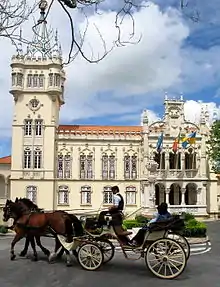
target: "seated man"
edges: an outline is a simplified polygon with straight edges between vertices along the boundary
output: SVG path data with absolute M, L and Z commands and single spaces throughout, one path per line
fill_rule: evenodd
M 157 207 L 158 211 L 155 215 L 155 217 L 148 222 L 147 225 L 146 225 L 140 229 L 136 235 L 132 239 L 132 243 L 136 245 L 140 245 L 143 243 L 144 237 L 146 233 L 146 232 L 149 228 L 149 225 L 152 223 L 163 221 L 172 217 L 172 215 L 167 211 L 168 207 L 166 203 L 164 202 Z
M 112 221 L 115 231 L 118 234 L 116 235 L 122 236 L 130 234 L 126 231 L 124 231 L 122 227 L 123 217 L 122 212 L 124 208 L 124 200 L 122 196 L 119 192 L 119 188 L 118 186 L 114 186 L 112 187 L 113 197 L 113 205 L 110 207 L 109 207 L 108 211 L 102 211 L 99 216 L 98 223 L 100 227 L 104 225 L 105 223 L 104 215 L 110 214 L 112 217 Z

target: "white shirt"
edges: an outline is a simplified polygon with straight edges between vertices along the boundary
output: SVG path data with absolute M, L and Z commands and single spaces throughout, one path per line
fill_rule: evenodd
M 121 197 L 119 195 L 115 194 L 113 196 L 113 205 L 117 207 L 118 207 L 121 200 Z

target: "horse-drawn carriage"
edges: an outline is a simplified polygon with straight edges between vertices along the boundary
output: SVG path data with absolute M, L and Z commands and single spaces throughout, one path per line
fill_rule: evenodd
M 82 268 L 88 270 L 96 270 L 113 258 L 115 253 L 115 247 L 111 240 L 118 242 L 126 259 L 131 259 L 128 254 L 132 252 L 139 256 L 133 260 L 144 258 L 146 265 L 151 272 L 159 278 L 168 279 L 173 279 L 180 275 L 184 271 L 188 259 L 190 255 L 190 247 L 188 242 L 184 237 L 177 233 L 183 226 L 183 220 L 177 216 L 169 220 L 162 222 L 151 224 L 145 234 L 141 243 L 135 246 L 125 245 L 121 243 L 120 237 L 114 227 L 111 216 L 110 215 L 105 217 L 105 225 L 102 226 L 100 231 L 95 233 L 91 231 L 93 225 L 95 230 L 97 223 L 95 218 L 85 218 L 85 235 L 79 238 L 75 237 L 71 246 L 67 247 L 63 238 L 59 237 L 61 241 L 62 246 L 71 250 L 76 250 L 78 261 Z
M 70 250 L 76 256 L 81 267 L 87 270 L 96 270 L 109 261 L 114 257 L 115 247 L 112 240 L 116 240 L 119 244 L 126 259 L 130 259 L 128 254 L 132 252 L 139 256 L 137 259 L 144 258 L 147 266 L 151 272 L 159 278 L 168 279 L 173 279 L 180 275 L 184 270 L 190 254 L 190 248 L 186 239 L 176 232 L 183 227 L 184 221 L 180 217 L 176 216 L 168 220 L 151 224 L 144 234 L 142 241 L 137 245 L 129 245 L 123 244 L 110 216 L 105 216 L 105 221 L 99 233 L 94 234 L 90 229 L 95 229 L 96 223 L 96 219 L 92 219 L 86 218 L 84 229 L 78 219 L 73 215 L 60 211 L 54 211 L 50 213 L 39 212 L 37 206 L 25 199 L 21 199 L 16 202 L 7 201 L 4 210 L 4 217 L 5 221 L 11 218 L 18 216 L 19 220 L 15 223 L 16 231 L 16 235 L 11 245 L 11 260 L 15 259 L 14 248 L 15 244 L 26 234 L 28 239 L 30 237 L 35 259 L 37 259 L 34 238 L 42 250 L 48 257 L 50 261 L 59 253 L 61 249 L 65 250 L 67 257 L 67 266 L 70 262 Z M 40 244 L 40 237 L 45 235 L 47 230 L 49 230 L 61 247 L 55 249 L 55 253 L 52 254 Z M 67 239 L 65 231 L 73 225 L 75 229 L 75 235 L 71 241 Z M 39 224 L 42 223 L 47 224 L 47 229 L 39 228 Z M 28 244 L 26 249 L 22 251 L 23 255 L 27 252 Z M 55 222 L 60 224 L 54 224 Z

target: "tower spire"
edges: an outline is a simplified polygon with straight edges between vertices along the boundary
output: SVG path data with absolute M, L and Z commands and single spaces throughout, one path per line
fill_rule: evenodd
M 33 28 L 34 35 L 33 40 L 31 44 L 31 46 L 29 50 L 29 56 L 34 57 L 47 57 L 51 58 L 52 56 L 52 50 L 50 40 L 51 40 L 49 36 L 52 33 L 48 33 L 47 27 L 47 23 L 45 15 L 45 11 L 47 7 L 47 1 L 45 0 L 41 0 L 39 4 L 40 13 L 40 17 L 39 19 Z

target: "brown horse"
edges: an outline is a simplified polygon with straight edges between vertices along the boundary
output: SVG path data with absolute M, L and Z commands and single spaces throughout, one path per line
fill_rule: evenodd
M 37 258 L 37 255 L 34 238 L 39 237 L 45 235 L 45 233 L 49 233 L 55 236 L 58 234 L 66 236 L 67 242 L 71 242 L 73 235 L 73 230 L 72 223 L 68 215 L 62 212 L 58 212 L 44 213 L 35 212 L 31 213 L 26 211 L 21 204 L 12 202 L 11 201 L 6 203 L 4 210 L 3 220 L 7 222 L 10 217 L 16 219 L 15 230 L 16 234 L 11 244 L 11 260 L 15 259 L 14 247 L 17 242 L 21 239 L 27 235 L 30 240 L 33 250 L 34 254 L 34 258 Z M 71 260 L 70 256 L 69 251 L 65 249 L 65 251 L 67 258 L 67 266 L 71 266 Z
M 55 211 L 53 212 L 55 212 L 67 215 L 70 219 L 72 222 L 74 229 L 74 236 L 79 237 L 77 236 L 81 236 L 84 234 L 84 230 L 80 221 L 76 216 L 72 214 L 68 214 L 67 212 L 59 210 Z M 24 210 L 32 212 L 43 212 L 43 210 L 41 209 L 35 204 L 30 200 L 26 198 L 19 198 L 21 199 L 16 198 L 15 202 L 20 204 L 22 206 Z M 26 236 L 25 246 L 23 250 L 21 251 L 20 256 L 25 256 L 27 253 L 30 241 L 31 240 L 27 237 Z M 35 236 L 37 244 L 41 249 L 45 255 L 49 256 L 51 254 L 48 254 L 49 251 L 43 247 L 40 241 L 40 237 L 36 238 Z M 54 253 L 57 253 L 58 249 L 60 249 L 61 245 L 59 240 L 55 236 L 55 243 L 56 241 L 55 249 Z M 57 255 L 57 257 L 61 257 L 65 250 L 62 248 L 60 252 Z M 72 250 L 73 253 L 77 258 L 77 254 L 76 250 Z

